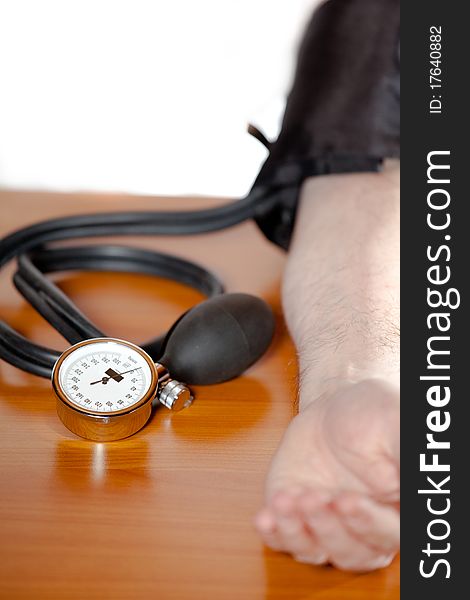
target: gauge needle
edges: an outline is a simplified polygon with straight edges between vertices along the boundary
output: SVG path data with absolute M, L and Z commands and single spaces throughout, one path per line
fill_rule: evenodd
M 141 367 L 136 367 L 136 368 L 120 373 L 117 372 L 112 369 L 108 369 L 106 372 L 109 376 L 105 376 L 99 380 L 90 383 L 90 385 L 94 385 L 98 383 L 107 384 L 107 382 L 111 379 L 115 379 L 118 383 L 122 379 L 123 379 L 122 375 L 132 372 L 136 370 L 141 369 Z

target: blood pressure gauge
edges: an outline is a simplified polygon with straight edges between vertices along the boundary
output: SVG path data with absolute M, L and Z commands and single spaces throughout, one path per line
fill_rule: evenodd
M 192 403 L 192 395 L 187 385 L 170 377 L 170 373 L 192 385 L 208 385 L 223 382 L 238 376 L 257 360 L 266 350 L 274 333 L 274 320 L 271 310 L 262 300 L 246 294 L 219 294 L 195 306 L 178 319 L 166 336 L 163 355 L 156 364 L 143 349 L 129 342 L 113 338 L 98 338 L 86 340 L 76 344 L 64 352 L 57 361 L 52 372 L 52 384 L 57 397 L 58 415 L 67 428 L 79 436 L 98 441 L 118 440 L 129 436 L 141 429 L 150 417 L 154 398 L 173 411 L 181 410 Z
M 79 436 L 98 441 L 107 441 L 121 439 L 132 435 L 144 426 L 151 414 L 153 400 L 157 397 L 162 404 L 174 410 L 180 410 L 191 403 L 192 397 L 186 385 L 171 379 L 165 367 L 158 363 L 154 363 L 148 354 L 137 346 L 129 342 L 112 338 L 98 338 L 84 341 L 74 345 L 61 355 L 54 367 L 52 375 L 52 384 L 57 397 L 57 413 L 66 427 Z

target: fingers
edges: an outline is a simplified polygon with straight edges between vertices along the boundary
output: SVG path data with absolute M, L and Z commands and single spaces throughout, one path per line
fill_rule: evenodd
M 358 494 L 348 493 L 337 497 L 334 502 L 334 506 L 348 531 L 360 541 L 370 546 L 380 553 L 387 554 L 393 554 L 398 551 L 400 542 L 400 523 L 398 510 L 388 505 L 379 504 L 368 497 Z
M 367 571 L 387 565 L 391 561 L 391 557 L 383 554 L 355 537 L 344 525 L 340 517 L 330 504 L 320 509 L 312 512 L 307 506 L 305 512 L 306 523 L 318 540 L 319 544 L 333 565 L 343 570 L 356 571 Z
M 290 553 L 297 561 L 318 565 L 330 562 L 338 568 L 353 571 L 366 571 L 384 567 L 390 564 L 399 546 L 399 514 L 395 508 L 379 504 L 369 497 L 354 493 L 343 493 L 332 499 L 324 492 L 314 491 L 302 491 L 293 493 L 281 492 L 276 494 L 269 503 L 257 516 L 255 524 L 264 541 L 270 548 Z
M 280 492 L 274 495 L 267 508 L 259 512 L 255 520 L 255 525 L 262 537 L 264 542 L 272 549 L 288 552 L 301 562 L 307 562 L 311 564 L 322 564 L 327 561 L 327 557 L 312 532 L 307 529 L 303 515 L 299 511 L 299 500 L 304 494 L 300 491 L 290 493 Z M 309 492 L 310 504 L 320 506 L 328 501 L 329 497 L 317 492 Z
M 301 493 L 294 496 L 280 493 L 274 498 L 273 503 L 279 532 L 282 538 L 282 542 L 285 548 L 301 562 L 308 562 L 312 564 L 322 564 L 328 559 L 319 544 L 314 534 L 307 529 L 303 516 L 299 510 L 299 501 L 305 495 Z M 319 507 L 325 504 L 329 498 L 320 493 L 311 493 L 310 498 L 311 502 L 314 506 Z
M 268 508 L 264 508 L 256 515 L 254 524 L 260 534 L 265 544 L 272 549 L 281 551 L 285 549 L 282 543 L 282 540 L 278 531 L 276 521 L 274 516 Z

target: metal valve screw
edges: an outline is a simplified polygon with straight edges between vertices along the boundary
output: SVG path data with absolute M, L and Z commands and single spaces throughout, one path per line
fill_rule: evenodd
M 173 411 L 179 411 L 189 406 L 193 402 L 193 397 L 190 390 L 186 384 L 171 379 L 166 383 L 164 384 L 157 395 L 159 401 L 168 408 Z
M 193 397 L 191 392 L 187 385 L 169 377 L 170 375 L 166 367 L 160 363 L 156 363 L 159 383 L 159 388 L 157 394 L 157 398 L 159 402 L 171 410 L 177 412 L 189 406 L 193 402 Z

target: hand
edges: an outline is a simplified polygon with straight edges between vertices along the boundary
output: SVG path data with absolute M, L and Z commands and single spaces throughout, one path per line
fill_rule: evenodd
M 399 548 L 399 394 L 397 387 L 378 379 L 372 379 L 347 386 L 311 402 L 291 423 L 273 460 L 267 484 L 267 502 L 256 518 L 256 525 L 267 545 L 274 549 L 291 553 L 298 561 L 314 564 L 331 563 L 342 569 L 359 571 L 375 569 L 389 564 Z

